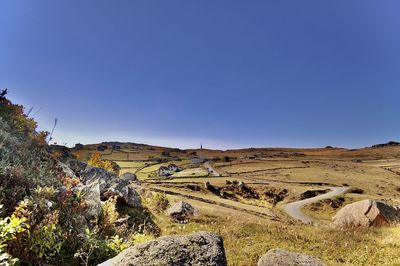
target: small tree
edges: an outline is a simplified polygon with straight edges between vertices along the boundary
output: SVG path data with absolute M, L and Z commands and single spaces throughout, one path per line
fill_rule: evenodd
M 118 176 L 120 168 L 116 163 L 109 160 L 102 160 L 101 158 L 101 154 L 97 153 L 93 153 L 95 154 L 92 154 L 88 161 L 88 164 L 92 166 L 97 167 L 103 168 L 109 171 L 111 171 L 117 174 Z

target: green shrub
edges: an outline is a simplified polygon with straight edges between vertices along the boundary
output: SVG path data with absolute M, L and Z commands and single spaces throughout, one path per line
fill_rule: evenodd
M 17 235 L 25 231 L 29 226 L 25 223 L 26 219 L 22 218 L 22 219 L 12 215 L 11 217 L 7 217 L 0 219 L 0 265 L 14 265 L 19 261 L 18 258 L 13 258 L 7 251 L 8 246 L 7 244 L 12 241 L 16 239 Z M 0 209 L 4 206 L 0 205 Z
M 17 259 L 24 265 L 95 265 L 115 255 L 129 245 L 129 236 L 138 232 L 142 233 L 148 230 L 159 232 L 159 228 L 155 225 L 150 212 L 128 208 L 121 210 L 117 208 L 115 199 L 109 199 L 103 206 L 100 217 L 89 220 L 84 217 L 87 212 L 87 203 L 76 187 L 81 185 L 80 180 L 66 175 L 58 165 L 57 158 L 51 154 L 50 149 L 46 142 L 47 132 L 36 132 L 36 122 L 25 115 L 22 106 L 15 105 L 3 97 L 0 98 L 0 204 L 4 205 L 4 215 L 9 217 L 0 220 L 0 265 L 9 265 L 17 263 Z M 100 160 L 104 167 L 114 171 L 118 170 L 112 162 Z
M 91 230 L 87 228 L 84 233 L 80 240 L 83 242 L 82 246 L 74 255 L 74 257 L 79 259 L 85 265 L 96 265 L 110 258 L 116 256 L 120 252 L 128 247 L 127 241 L 120 237 L 116 235 L 109 238 L 102 238 L 97 229 Z
M 19 235 L 19 237 L 12 242 L 12 252 L 19 257 L 22 262 L 27 263 L 27 262 L 39 264 L 43 262 L 49 263 L 53 263 L 56 257 L 60 252 L 64 243 L 64 241 L 67 237 L 63 233 L 62 222 L 61 224 L 60 217 L 61 209 L 58 209 L 55 200 L 54 189 L 47 187 L 37 188 L 31 196 L 20 202 L 13 215 L 21 219 L 24 219 L 29 226 L 29 228 Z M 75 216 L 70 216 L 69 219 L 73 218 Z
M 116 255 L 125 249 L 129 247 L 129 245 L 127 241 L 117 235 L 116 235 L 107 239 L 107 246 L 112 254 L 110 255 Z
M 109 236 L 114 234 L 116 230 L 116 223 L 119 218 L 119 214 L 117 210 L 116 205 L 117 201 L 116 198 L 110 198 L 103 204 L 102 205 L 102 212 L 99 221 L 99 225 L 102 230 L 103 234 L 107 235 Z
M 31 239 L 30 247 L 38 261 L 42 261 L 51 262 L 55 256 L 60 253 L 63 242 L 63 238 L 61 229 L 58 224 L 59 220 L 59 214 L 57 210 L 52 213 L 48 214 L 45 218 L 32 232 L 30 237 Z
M 159 213 L 164 212 L 170 205 L 170 203 L 165 193 L 153 193 L 153 194 L 149 202 L 149 206 L 152 211 Z
M 96 237 L 97 233 L 96 231 L 92 231 L 88 228 L 86 228 L 84 234 L 82 235 L 80 240 L 83 242 L 82 246 L 74 255 L 74 257 L 80 259 L 82 263 L 86 266 L 91 265 L 94 261 L 98 260 L 97 256 L 100 250 L 104 251 L 104 247 L 106 247 L 106 244 L 101 241 Z M 102 261 L 101 257 L 99 261 Z M 107 255 L 104 256 L 107 257 Z
M 129 241 L 130 245 L 134 246 L 154 239 L 154 236 L 147 234 L 137 233 L 135 233 L 131 235 Z
M 56 185 L 58 181 L 55 169 L 55 162 L 47 151 L 47 146 L 45 141 L 46 133 L 40 132 L 36 133 L 36 123 L 31 119 L 26 117 L 23 113 L 23 108 L 6 100 L 0 98 L 0 141 L 1 145 L 0 154 L 0 201 L 4 206 L 5 211 L 7 215 L 11 214 L 14 208 L 20 200 L 29 195 L 32 190 L 38 186 L 45 186 Z

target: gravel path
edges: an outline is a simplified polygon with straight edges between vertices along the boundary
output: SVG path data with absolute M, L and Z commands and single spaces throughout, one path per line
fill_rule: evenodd
M 221 176 L 221 174 L 216 171 L 215 168 L 213 168 L 211 164 L 208 161 L 204 163 L 204 166 L 210 174 L 211 175 L 217 177 Z
M 307 216 L 303 213 L 302 214 L 301 209 L 304 205 L 309 204 L 320 201 L 321 200 L 331 198 L 342 194 L 345 193 L 348 188 L 344 187 L 328 187 L 331 191 L 327 193 L 319 195 L 315 197 L 310 198 L 294 202 L 284 205 L 284 209 L 287 214 L 295 219 L 300 221 L 306 224 L 312 223 L 313 219 Z

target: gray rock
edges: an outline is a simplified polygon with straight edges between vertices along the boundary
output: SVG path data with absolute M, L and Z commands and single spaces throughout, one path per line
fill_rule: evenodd
M 82 172 L 84 172 L 87 166 L 87 164 L 83 162 L 76 159 L 69 159 L 64 162 L 64 164 L 67 166 L 79 177 L 80 177 Z
M 260 258 L 257 265 L 260 266 L 323 266 L 327 265 L 320 260 L 307 254 L 291 252 L 287 250 L 283 249 L 273 249 L 270 250 Z
M 105 193 L 110 186 L 112 182 L 115 182 L 117 178 L 115 174 L 106 170 L 102 168 L 87 166 L 83 172 L 81 172 L 80 178 L 83 183 L 86 184 L 93 182 L 94 180 L 98 180 L 99 182 L 100 188 L 100 192 L 101 194 Z
M 82 192 L 83 199 L 84 199 L 88 207 L 87 212 L 85 215 L 86 218 L 94 218 L 98 217 L 101 213 L 102 209 L 101 207 L 100 192 L 100 187 L 99 182 L 96 180 L 91 183 L 87 185 L 84 185 L 81 192 Z
M 77 177 L 74 171 L 67 165 L 59 161 L 58 164 L 58 165 L 61 170 L 67 177 L 72 178 L 77 178 Z
M 121 177 L 118 177 L 122 180 L 129 181 L 135 181 L 137 180 L 137 176 L 134 174 L 128 172 L 126 173 L 125 173 L 119 176 Z
M 389 205 L 385 203 L 373 200 L 367 199 L 349 204 L 344 207 L 340 210 L 337 213 L 333 218 L 333 223 L 335 227 L 340 229 L 360 227 L 370 227 L 387 226 L 400 224 L 400 210 L 397 208 Z
M 140 196 L 133 186 L 127 181 L 120 180 L 120 181 L 111 185 L 103 195 L 103 196 L 108 198 L 109 197 L 116 196 L 118 201 L 123 203 L 131 207 L 141 208 L 141 198 Z
M 115 257 L 99 265 L 100 266 L 154 266 L 158 265 L 169 266 L 187 266 L 192 265 L 223 266 L 227 265 L 222 238 L 215 234 L 207 232 L 200 232 L 188 235 L 167 236 L 132 247 L 125 250 Z
M 174 221 L 182 222 L 186 221 L 190 218 L 199 214 L 198 210 L 188 203 L 186 202 L 181 201 L 176 203 L 171 207 L 167 210 L 167 215 L 171 217 Z

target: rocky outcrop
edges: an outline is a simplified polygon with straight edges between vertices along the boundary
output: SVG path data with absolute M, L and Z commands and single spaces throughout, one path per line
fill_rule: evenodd
M 95 180 L 99 180 L 100 189 L 100 193 L 102 194 L 108 190 L 106 189 L 110 186 L 111 182 L 116 180 L 117 178 L 115 174 L 106 170 L 102 168 L 87 166 L 86 168 L 81 174 L 80 178 L 82 182 L 86 184 L 91 182 Z
M 67 177 L 72 178 L 78 178 L 73 170 L 67 165 L 59 161 L 60 162 L 57 162 L 59 168 Z
M 70 168 L 75 174 L 76 175 L 79 177 L 81 176 L 82 172 L 84 172 L 87 166 L 87 164 L 83 162 L 76 159 L 71 159 L 64 161 L 64 164 Z
M 389 205 L 385 203 L 373 200 L 367 199 L 349 204 L 342 208 L 333 218 L 333 223 L 336 228 L 342 229 L 346 228 L 363 227 L 372 227 L 396 225 L 400 223 L 400 210 L 397 208 Z
M 84 199 L 87 206 L 87 210 L 85 214 L 85 217 L 91 219 L 89 218 L 94 218 L 98 217 L 101 213 L 102 209 L 101 207 L 100 192 L 100 187 L 99 182 L 96 180 L 91 183 L 90 184 L 79 187 L 75 190 L 76 193 L 80 193 L 81 194 L 83 199 Z
M 223 266 L 227 265 L 222 238 L 215 234 L 207 232 L 199 232 L 189 235 L 167 236 L 132 247 L 125 250 L 115 257 L 99 265 L 100 266 L 148 266 L 152 265 L 175 266 L 200 265 L 215 266 Z
M 94 215 L 98 210 L 97 205 L 100 199 L 106 199 L 110 197 L 116 197 L 118 202 L 125 204 L 131 207 L 141 208 L 141 198 L 135 188 L 140 183 L 135 182 L 135 186 L 130 182 L 133 181 L 137 181 L 135 174 L 128 173 L 124 174 L 119 178 L 112 172 L 110 172 L 102 168 L 94 167 L 90 166 L 83 162 L 71 158 L 64 163 L 60 163 L 60 166 L 66 174 L 75 174 L 81 181 L 83 185 L 77 188 L 76 191 L 80 190 L 89 196 L 89 211 L 88 216 Z M 93 184 L 97 184 L 98 192 L 93 188 Z
M 188 203 L 186 202 L 181 201 L 176 203 L 171 207 L 167 210 L 167 215 L 171 217 L 174 220 L 180 222 L 184 222 L 191 218 L 191 217 L 196 216 L 199 214 L 198 210 Z
M 117 179 L 117 177 L 114 173 L 101 168 L 90 166 L 83 162 L 75 159 L 69 159 L 64 162 L 65 165 L 74 172 L 76 176 L 80 179 L 82 183 L 87 184 L 91 183 L 95 180 L 99 180 L 101 195 L 105 192 L 111 182 Z
M 130 185 L 129 181 L 120 180 L 119 182 L 114 183 L 103 193 L 103 197 L 109 198 L 110 197 L 117 197 L 117 200 L 131 207 L 135 207 L 140 208 L 141 206 L 141 197 L 132 185 Z
M 126 181 L 135 181 L 137 180 L 137 176 L 136 175 L 129 172 L 128 172 L 126 173 L 125 173 L 121 175 L 120 175 L 119 179 Z
M 258 266 L 289 266 L 287 265 L 294 266 L 325 266 L 325 264 L 320 260 L 307 254 L 291 252 L 287 250 L 283 249 L 274 249 L 270 250 L 260 258 L 258 262 Z

